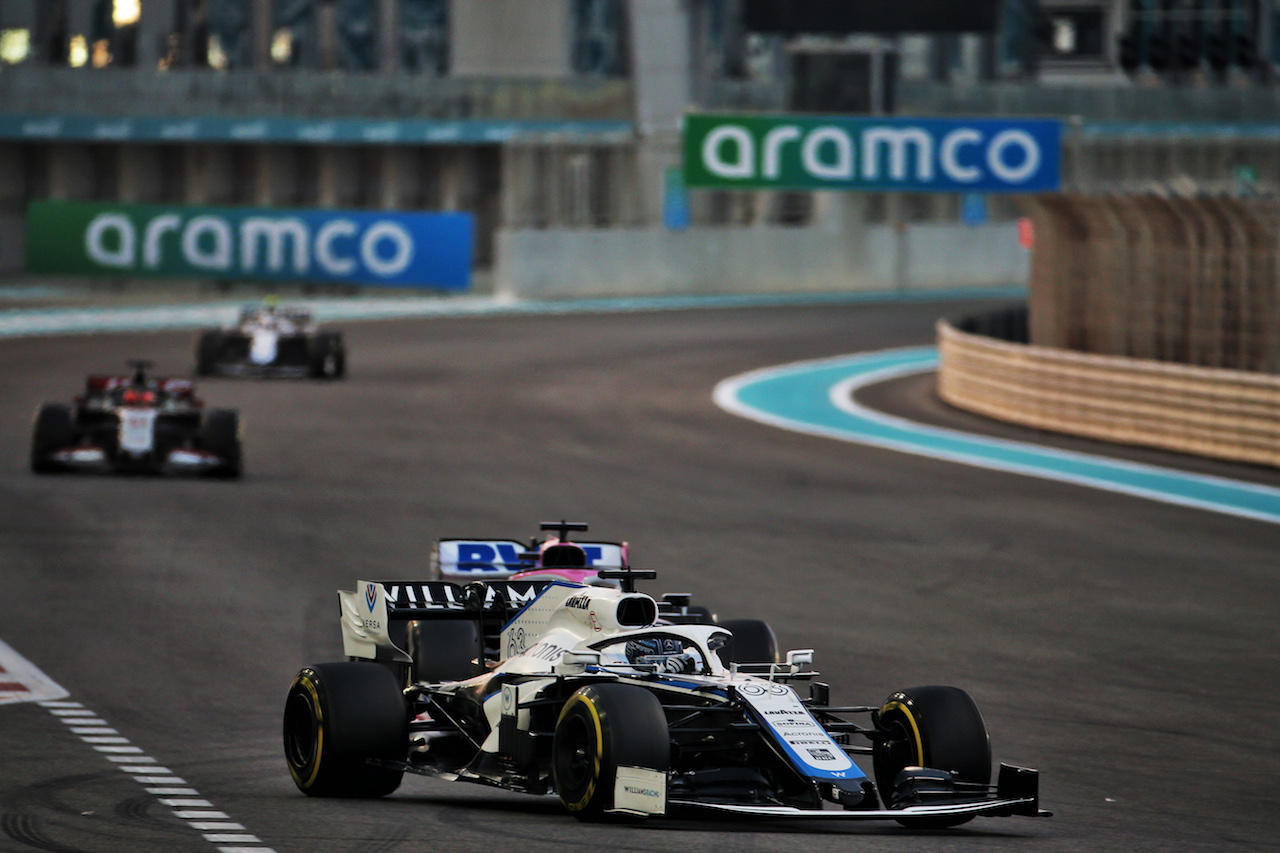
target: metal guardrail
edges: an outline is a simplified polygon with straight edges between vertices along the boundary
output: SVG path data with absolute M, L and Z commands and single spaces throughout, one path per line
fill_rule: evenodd
M 97 70 L 27 66 L 0 67 L 0 108 L 3 112 L 110 117 L 149 116 L 161 118 L 198 116 L 417 119 L 631 119 L 631 82 L 612 78 L 575 77 L 562 79 L 439 77 L 417 74 L 359 74 L 307 71 L 220 71 L 177 69 L 167 70 L 110 68 Z
M 896 82 L 894 113 L 901 115 L 951 116 L 1014 116 L 1075 117 L 1092 135 L 1175 134 L 1194 136 L 1231 132 L 1227 128 L 1239 125 L 1273 126 L 1280 111 L 1280 91 L 1271 86 L 1146 86 L 1118 77 L 1106 84 L 1041 84 L 1034 81 L 944 81 L 901 79 Z M 771 81 L 707 80 L 701 93 L 704 108 L 723 111 L 750 109 L 775 112 L 785 110 L 789 95 L 786 80 Z
M 972 115 L 1078 116 L 1085 122 L 1157 122 L 1202 123 L 1273 122 L 1280 113 L 1280 90 L 1266 85 L 1236 86 L 1145 86 L 1117 77 L 1113 84 L 1045 85 L 1032 81 L 948 82 L 900 80 L 897 89 L 897 111 L 909 114 Z
M 944 320 L 937 324 L 939 351 L 938 394 L 953 406 L 1014 424 L 1124 444 L 1140 445 L 1228 460 L 1280 467 L 1280 376 L 1236 370 L 1207 368 L 1125 357 L 1097 355 L 1003 341 L 960 331 Z

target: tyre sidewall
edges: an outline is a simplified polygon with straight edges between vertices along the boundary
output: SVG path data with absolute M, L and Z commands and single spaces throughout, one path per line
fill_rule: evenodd
M 215 372 L 217 364 L 222 348 L 223 337 L 219 331 L 206 331 L 198 337 L 196 349 L 196 374 L 202 376 L 209 376 Z
M 321 332 L 312 337 L 309 356 L 310 360 L 310 373 L 315 378 L 339 378 L 345 375 L 345 354 L 340 333 L 334 332 Z
M 49 454 L 75 443 L 74 415 L 68 405 L 57 403 L 45 403 L 37 411 L 33 426 L 31 450 L 31 468 L 38 473 L 58 470 L 59 466 L 48 459 Z
M 208 413 L 203 424 L 201 442 L 204 449 L 222 459 L 223 463 L 214 470 L 215 476 L 234 478 L 241 476 L 243 460 L 243 453 L 238 412 L 230 409 L 214 409 Z
M 369 765 L 368 759 L 403 761 L 408 749 L 408 710 L 398 682 L 391 670 L 376 663 L 340 662 L 305 667 L 295 678 L 288 695 L 284 722 L 285 754 L 295 783 L 302 792 L 315 796 L 378 797 L 393 792 L 401 782 L 402 772 Z M 289 740 L 294 726 L 311 725 L 313 749 L 306 754 L 292 748 Z M 298 717 L 309 705 L 310 721 Z
M 640 686 L 606 683 L 581 688 L 570 696 L 563 707 L 557 723 L 553 754 L 553 782 L 564 805 L 574 815 L 585 820 L 600 819 L 612 805 L 618 766 L 632 766 L 666 772 L 670 765 L 670 740 L 665 715 L 656 696 Z M 565 776 L 561 762 L 570 734 L 575 727 L 586 728 L 588 749 L 587 759 L 592 769 L 579 785 Z
M 957 781 L 985 785 L 989 784 L 991 775 L 991 751 L 986 725 L 974 700 L 962 689 L 943 686 L 924 686 L 898 691 L 886 699 L 879 712 L 879 726 L 896 736 L 877 745 L 874 760 L 876 783 L 886 801 L 892 795 L 896 778 L 903 767 L 914 765 L 950 772 Z M 972 817 L 900 819 L 899 823 L 912 828 L 944 828 L 966 822 Z

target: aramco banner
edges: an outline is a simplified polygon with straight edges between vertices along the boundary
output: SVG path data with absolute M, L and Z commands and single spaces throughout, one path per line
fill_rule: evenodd
M 683 134 L 684 174 L 686 186 L 719 188 L 952 192 L 1037 192 L 1059 188 L 1061 126 L 1057 120 L 1021 119 L 1016 120 L 780 115 L 773 116 L 692 114 L 685 116 Z
M 422 213 L 203 207 L 40 201 L 29 204 L 27 220 L 27 262 L 30 273 L 282 280 L 466 289 L 470 283 L 474 235 L 474 218 L 468 213 Z

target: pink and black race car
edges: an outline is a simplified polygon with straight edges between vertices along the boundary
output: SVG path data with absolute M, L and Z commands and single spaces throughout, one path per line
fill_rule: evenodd
M 656 575 L 652 570 L 633 569 L 629 561 L 629 542 L 571 539 L 571 534 L 588 531 L 588 523 L 563 521 L 541 522 L 540 530 L 551 535 L 541 540 L 535 537 L 525 543 L 515 539 L 445 538 L 437 541 L 431 555 L 430 578 L 464 587 L 475 582 L 511 581 L 520 584 L 552 582 L 619 588 L 618 572 L 640 580 Z M 666 624 L 715 624 L 730 628 L 734 637 L 721 652 L 726 659 L 777 660 L 778 650 L 774 633 L 768 623 L 754 619 L 721 620 L 710 608 L 692 604 L 689 593 L 664 593 L 657 601 L 659 618 Z M 416 647 L 418 623 L 411 623 L 405 642 Z M 479 640 L 468 635 L 462 644 L 472 644 Z M 496 635 L 487 638 L 490 643 L 496 641 Z
M 147 376 L 148 361 L 131 361 L 132 375 L 89 375 L 84 392 L 74 398 L 73 404 L 45 403 L 37 410 L 33 428 L 30 463 L 33 471 L 40 474 L 75 470 L 151 474 L 185 473 L 225 478 L 240 477 L 242 466 L 241 428 L 237 411 L 226 409 L 206 410 L 190 379 Z
M 526 544 L 514 539 L 442 539 L 437 542 L 433 554 L 432 574 L 440 579 L 463 584 L 474 580 L 543 579 L 617 586 L 616 582 L 599 579 L 601 569 L 619 569 L 628 567 L 628 543 L 611 541 L 570 541 L 570 532 L 585 532 L 589 528 L 585 522 L 542 522 L 539 529 L 553 534 L 541 541 L 534 537 Z

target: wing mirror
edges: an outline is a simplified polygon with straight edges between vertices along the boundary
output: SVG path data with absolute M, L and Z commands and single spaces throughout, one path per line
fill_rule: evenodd
M 599 666 L 601 661 L 601 654 L 596 651 L 581 651 L 575 652 L 571 651 L 564 654 L 555 668 L 556 674 L 580 674 L 589 666 Z
M 786 655 L 786 662 L 789 669 L 793 672 L 799 671 L 803 666 L 812 666 L 814 649 L 798 649 L 788 651 Z

